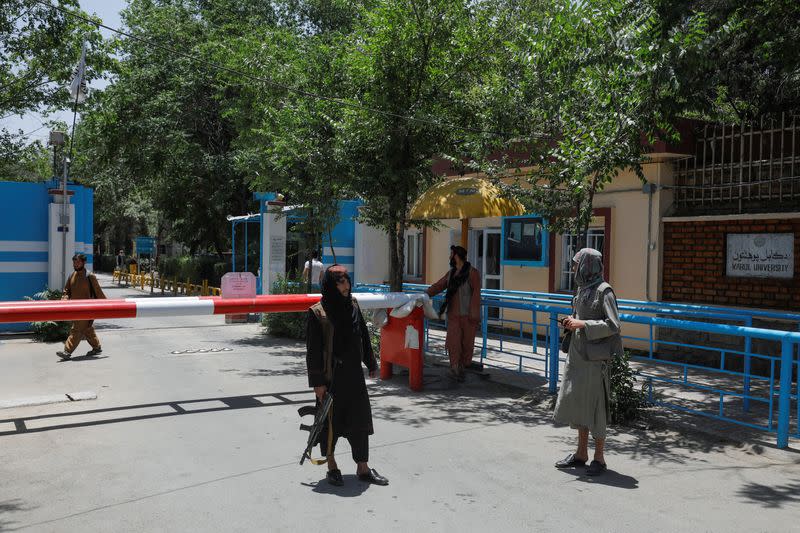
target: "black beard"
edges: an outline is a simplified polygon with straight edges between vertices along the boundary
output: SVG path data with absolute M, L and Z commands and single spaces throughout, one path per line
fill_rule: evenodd
M 84 269 L 84 266 L 79 266 L 81 267 L 74 267 L 74 269 L 77 273 L 78 272 Z
M 451 268 L 455 268 L 456 267 L 456 263 L 454 258 L 451 258 L 449 262 L 449 264 Z

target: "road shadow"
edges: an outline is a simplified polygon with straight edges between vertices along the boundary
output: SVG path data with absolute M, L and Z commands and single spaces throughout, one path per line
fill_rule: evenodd
M 102 355 L 100 356 L 92 356 L 85 355 L 81 356 L 74 356 L 68 359 L 60 359 L 55 362 L 60 363 L 79 362 L 99 360 L 108 358 L 109 356 Z
M 301 483 L 301 485 L 312 488 L 312 492 L 337 496 L 346 498 L 359 496 L 365 492 L 370 486 L 370 484 L 359 480 L 355 474 L 343 475 L 344 485 L 339 487 L 334 486 L 327 482 L 326 476 L 314 483 Z
M 293 364 L 287 364 L 282 368 L 276 369 L 272 368 L 268 369 L 252 369 L 239 373 L 241 377 L 251 378 L 260 377 L 278 377 L 287 376 L 302 377 L 306 376 L 307 372 L 305 365 Z
M 121 325 L 112 323 L 100 322 L 96 322 L 92 327 L 96 330 L 113 330 L 128 329 L 132 328 Z
M 0 532 L 5 531 L 11 531 L 15 529 L 14 525 L 18 522 L 8 519 L 9 515 L 16 512 L 28 511 L 34 508 L 33 507 L 25 504 L 22 500 L 18 499 L 12 499 L 14 500 L 0 501 Z
M 424 391 L 416 392 L 409 389 L 406 375 L 395 375 L 391 380 L 381 381 L 370 387 L 370 394 L 385 393 L 384 401 L 373 403 L 373 415 L 378 418 L 408 425 L 412 427 L 424 427 L 441 421 L 486 424 L 491 425 L 507 423 L 517 423 L 532 426 L 551 423 L 552 413 L 541 406 L 543 399 L 549 396 L 542 390 L 532 391 L 508 386 L 468 372 L 465 383 L 458 383 L 450 379 L 445 368 L 426 366 L 424 370 Z M 401 398 L 412 405 L 393 405 L 391 400 L 395 397 Z
M 111 424 L 125 422 L 213 412 L 229 411 L 242 409 L 300 405 L 314 403 L 314 398 L 310 389 L 298 391 L 272 392 L 260 394 L 180 400 L 76 411 L 13 418 L 0 420 L 0 424 L 9 423 L 14 425 L 14 430 L 0 431 L 0 437 L 23 434 Z M 84 419 L 79 422 L 70 422 L 72 416 Z M 136 414 L 143 409 L 149 410 L 148 414 Z M 163 412 L 151 412 L 156 408 L 163 407 Z M 93 420 L 86 420 L 87 415 L 98 417 Z M 34 422 L 37 427 L 29 428 L 29 422 Z
M 266 333 L 260 332 L 233 341 L 233 344 L 258 347 L 271 348 L 279 347 L 283 350 L 292 353 L 296 352 L 301 353 L 305 356 L 305 343 L 302 341 L 271 336 Z
M 600 485 L 629 490 L 639 489 L 639 483 L 637 479 L 631 476 L 617 472 L 611 469 L 607 469 L 603 474 L 596 476 L 587 476 L 585 473 L 585 467 L 580 468 L 564 469 L 558 469 L 566 474 L 574 476 L 575 480 L 581 482 L 589 484 Z
M 781 485 L 765 485 L 753 482 L 746 483 L 737 491 L 737 495 L 747 503 L 758 504 L 765 508 L 776 509 L 790 506 L 795 507 L 800 503 L 800 481 L 795 481 Z

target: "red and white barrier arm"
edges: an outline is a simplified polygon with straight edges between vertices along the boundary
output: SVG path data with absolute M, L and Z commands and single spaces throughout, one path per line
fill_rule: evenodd
M 192 297 L 167 297 L 64 301 L 59 300 L 0 302 L 0 323 L 82 320 L 124 318 L 216 315 L 264 312 L 303 312 L 320 300 L 320 294 L 287 294 L 283 295 L 263 295 L 252 298 Z M 422 298 L 422 294 L 386 293 L 358 293 L 354 295 L 362 309 L 396 308 L 407 307 L 409 312 Z

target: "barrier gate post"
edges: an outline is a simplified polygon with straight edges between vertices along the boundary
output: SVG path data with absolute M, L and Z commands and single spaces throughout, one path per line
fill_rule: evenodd
M 387 324 L 381 328 L 380 359 L 380 376 L 382 380 L 391 379 L 393 372 L 393 365 L 397 364 L 409 369 L 409 387 L 416 392 L 422 390 L 423 384 L 423 359 L 422 355 L 423 339 L 423 324 L 424 314 L 422 308 L 415 308 L 406 318 L 396 318 L 389 315 Z

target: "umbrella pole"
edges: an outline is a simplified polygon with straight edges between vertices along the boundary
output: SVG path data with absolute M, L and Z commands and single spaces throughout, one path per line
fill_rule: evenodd
M 469 222 L 469 218 L 461 219 L 461 246 L 465 249 L 467 249 L 468 240 Z

